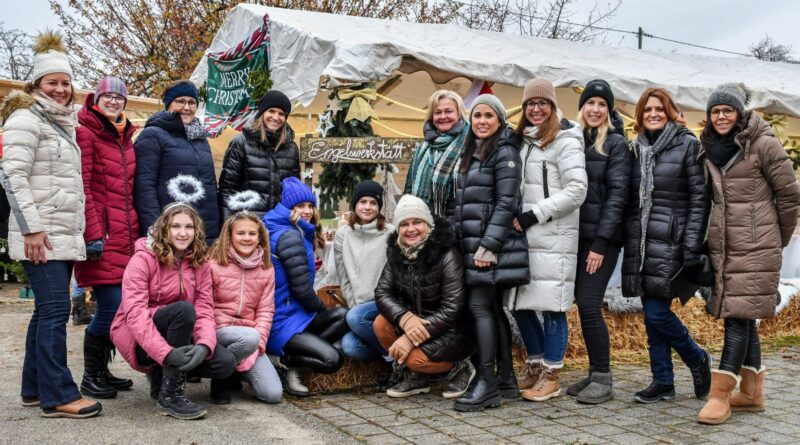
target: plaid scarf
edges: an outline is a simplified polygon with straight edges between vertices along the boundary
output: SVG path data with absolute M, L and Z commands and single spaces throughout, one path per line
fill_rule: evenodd
M 206 130 L 203 125 L 198 118 L 194 118 L 189 124 L 185 125 L 187 140 L 191 141 L 201 139 L 207 139 L 210 135 Z
M 670 119 L 667 123 L 664 129 L 655 142 L 651 145 L 643 131 L 638 135 L 634 142 L 634 153 L 638 156 L 641 174 L 641 180 L 639 190 L 640 210 L 640 225 L 641 229 L 640 240 L 640 257 L 639 272 L 644 265 L 647 229 L 652 208 L 652 194 L 654 186 L 654 180 L 653 173 L 657 156 L 664 148 L 675 136 L 679 132 L 680 126 Z
M 430 120 L 424 124 L 424 132 L 425 140 L 419 149 L 415 151 L 412 161 L 412 167 L 408 180 L 411 185 L 411 194 L 417 196 L 428 204 L 433 214 L 439 216 L 444 216 L 448 198 L 454 197 L 454 184 L 457 173 L 457 165 L 464 145 L 464 141 L 469 129 L 468 122 L 461 120 L 447 133 L 438 133 Z

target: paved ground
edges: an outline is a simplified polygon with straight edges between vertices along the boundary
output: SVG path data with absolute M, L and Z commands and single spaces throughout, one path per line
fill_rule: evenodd
M 97 419 L 83 421 L 43 419 L 35 408 L 24 408 L 19 405 L 20 362 L 24 351 L 24 335 L 32 304 L 0 293 L 0 443 L 157 443 L 161 444 L 272 443 L 302 444 L 362 442 L 380 444 L 408 443 L 423 444 L 465 443 L 574 444 L 604 443 L 625 444 L 693 444 L 718 443 L 728 445 L 744 443 L 785 444 L 800 443 L 800 384 L 796 380 L 800 373 L 800 347 L 791 347 L 764 357 L 770 373 L 767 377 L 767 412 L 762 414 L 736 414 L 724 425 L 715 427 L 699 425 L 693 421 L 704 402 L 690 397 L 692 391 L 688 371 L 678 367 L 677 399 L 648 406 L 633 404 L 632 393 L 649 383 L 649 369 L 641 366 L 619 366 L 614 369 L 616 400 L 599 406 L 578 405 L 570 397 L 539 404 L 520 401 L 505 402 L 500 408 L 480 413 L 461 414 L 451 410 L 452 402 L 443 400 L 438 393 L 398 400 L 370 391 L 288 400 L 280 405 L 269 406 L 256 402 L 248 394 L 236 396 L 234 404 L 223 407 L 211 406 L 206 420 L 183 422 L 156 415 L 147 395 L 145 379 L 119 360 L 113 363 L 112 372 L 135 379 L 135 389 L 105 403 L 103 415 Z M 82 373 L 81 329 L 69 326 L 69 357 L 74 376 L 79 379 Z M 208 384 L 189 385 L 188 394 L 196 400 L 207 404 Z M 570 382 L 583 376 L 583 371 L 567 371 L 563 381 Z

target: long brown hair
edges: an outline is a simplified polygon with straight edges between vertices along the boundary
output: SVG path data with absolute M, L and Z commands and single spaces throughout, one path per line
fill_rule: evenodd
M 640 97 L 635 108 L 635 121 L 632 130 L 638 134 L 644 131 L 643 121 L 644 109 L 649 98 L 654 97 L 661 101 L 668 119 L 682 126 L 686 126 L 686 121 L 677 105 L 676 105 L 671 96 L 665 89 L 661 88 L 652 87 L 645 90 Z
M 313 243 L 315 248 L 323 249 L 325 246 L 325 241 L 321 221 L 321 217 L 316 206 L 313 206 L 313 214 L 310 222 L 315 228 L 314 240 Z M 297 225 L 302 216 L 293 207 L 290 211 L 290 215 L 289 219 L 292 224 Z
M 268 130 L 264 124 L 263 119 L 263 113 L 251 122 L 250 127 L 253 131 L 259 135 L 259 138 L 262 143 L 267 143 L 267 132 Z M 284 145 L 288 138 L 288 133 L 287 129 L 288 121 L 289 116 L 287 114 L 286 120 L 280 130 L 280 135 L 277 145 L 272 149 L 276 151 Z
M 228 264 L 229 260 L 228 253 L 232 245 L 232 237 L 233 227 L 236 222 L 243 221 L 250 221 L 256 223 L 258 228 L 258 244 L 263 250 L 263 265 L 265 269 L 272 267 L 270 256 L 270 248 L 268 231 L 262 222 L 255 214 L 246 211 L 242 211 L 234 214 L 226 219 L 221 229 L 219 238 L 213 243 L 206 256 L 207 260 L 213 260 L 218 264 L 224 266 Z
M 347 222 L 350 227 L 354 229 L 355 224 L 362 224 L 359 217 L 357 216 L 355 211 L 351 211 L 347 219 Z M 386 218 L 383 214 L 379 212 L 377 218 L 376 216 L 377 222 L 377 229 L 380 231 L 384 231 L 386 224 Z
M 545 122 L 538 126 L 537 138 L 540 142 L 542 150 L 556 139 L 561 129 L 561 124 L 558 115 L 558 110 L 557 105 L 548 99 L 544 99 L 550 103 L 550 108 L 551 112 L 548 118 Z M 525 112 L 528 100 L 522 106 L 522 111 L 519 122 L 516 129 L 516 133 L 520 140 L 524 140 L 524 134 L 526 127 L 534 126 L 527 118 Z
M 207 248 L 206 243 L 206 236 L 203 222 L 196 209 L 189 204 L 181 203 L 173 203 L 166 206 L 151 228 L 150 234 L 153 240 L 152 244 L 152 248 L 159 262 L 173 268 L 176 264 L 176 260 L 173 247 L 169 244 L 170 226 L 176 214 L 185 214 L 189 216 L 194 226 L 194 239 L 186 252 L 192 252 L 188 259 L 191 267 L 195 269 L 202 265 L 205 260 L 204 256 Z

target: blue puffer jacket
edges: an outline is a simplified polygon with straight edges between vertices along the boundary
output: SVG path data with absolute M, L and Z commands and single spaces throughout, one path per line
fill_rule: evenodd
M 268 229 L 270 238 L 270 246 L 275 274 L 275 312 L 267 347 L 268 354 L 284 355 L 284 346 L 295 334 L 303 332 L 318 312 L 323 311 L 327 308 L 317 296 L 313 288 L 315 273 L 313 240 L 315 227 L 301 218 L 296 226 L 289 221 L 290 209 L 279 203 L 274 209 L 265 214 L 262 220 Z
M 137 161 L 134 188 L 136 210 L 138 214 L 140 235 L 146 236 L 148 230 L 158 217 L 162 208 L 175 200 L 167 193 L 167 181 L 180 174 L 190 175 L 202 181 L 205 189 L 205 195 L 203 199 L 194 204 L 203 220 L 209 243 L 218 237 L 220 226 L 220 217 L 217 201 L 217 186 L 213 159 L 207 138 L 203 137 L 188 141 L 185 128 L 179 114 L 163 111 L 153 114 L 147 121 L 145 127 L 136 140 L 134 146 Z

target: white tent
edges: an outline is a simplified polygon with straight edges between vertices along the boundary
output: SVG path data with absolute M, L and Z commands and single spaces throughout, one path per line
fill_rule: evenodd
M 443 83 L 458 77 L 481 79 L 517 87 L 534 77 L 545 77 L 557 87 L 578 87 L 595 78 L 605 78 L 614 88 L 617 100 L 634 103 L 645 88 L 656 85 L 668 89 L 684 109 L 703 110 L 709 95 L 717 84 L 728 82 L 743 82 L 752 90 L 751 106 L 762 111 L 800 117 L 800 65 L 764 62 L 745 57 L 717 57 L 664 53 L 472 30 L 452 25 L 422 24 L 265 7 L 251 4 L 240 4 L 231 11 L 209 47 L 208 52 L 224 51 L 245 38 L 261 25 L 264 14 L 269 14 L 271 26 L 271 75 L 275 87 L 305 106 L 309 106 L 317 96 L 320 79 L 325 76 L 348 81 L 383 81 L 398 73 L 411 73 L 422 70 L 429 74 L 428 82 Z M 207 69 L 204 57 L 191 76 L 199 85 L 205 81 Z M 410 101 L 418 107 L 424 104 L 426 97 Z M 519 100 L 517 96 L 508 99 L 516 106 Z

